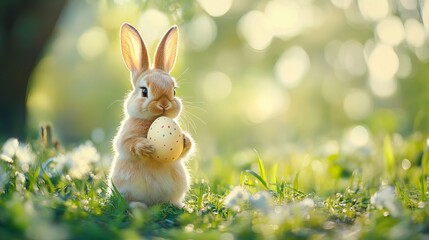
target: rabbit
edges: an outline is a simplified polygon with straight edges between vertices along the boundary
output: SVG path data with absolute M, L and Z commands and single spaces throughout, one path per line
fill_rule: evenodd
M 120 32 L 120 39 L 122 56 L 126 66 L 130 72 L 133 89 L 128 95 L 124 104 L 124 118 L 113 141 L 114 155 L 109 177 L 110 186 L 114 185 L 131 207 L 136 206 L 143 208 L 160 203 L 170 203 L 177 207 L 182 208 L 185 195 L 189 188 L 190 176 L 185 163 L 193 151 L 194 141 L 189 133 L 183 132 L 183 150 L 178 160 L 170 162 L 161 162 L 154 158 L 155 149 L 147 137 L 148 130 L 153 121 L 160 116 L 164 116 L 174 119 L 179 118 L 182 108 L 181 100 L 175 96 L 176 81 L 170 74 L 175 63 L 178 44 L 178 26 L 172 26 L 163 37 L 156 49 L 153 66 L 151 66 L 146 46 L 138 31 L 128 23 L 123 23 Z

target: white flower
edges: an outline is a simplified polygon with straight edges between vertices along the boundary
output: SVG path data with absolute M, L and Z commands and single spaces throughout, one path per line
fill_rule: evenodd
M 370 201 L 372 205 L 374 205 L 379 209 L 383 209 L 383 208 L 387 209 L 390 213 L 394 217 L 398 216 L 401 210 L 400 205 L 396 197 L 395 190 L 395 188 L 391 186 L 384 186 L 372 196 Z
M 8 163 L 12 163 L 14 162 L 12 158 L 9 156 L 5 154 L 0 154 L 0 159 Z
M 60 175 L 63 170 L 67 165 L 68 158 L 69 159 L 70 159 L 69 155 L 71 155 L 68 153 L 66 154 L 61 154 L 53 158 L 47 160 L 44 165 L 44 170 L 48 172 L 50 174 L 56 175 Z M 54 166 L 52 171 L 49 171 L 51 166 L 51 164 L 52 162 Z
M 89 202 L 88 200 L 84 199 L 83 199 L 79 202 L 81 203 L 81 207 L 86 211 L 90 211 Z
M 81 145 L 73 150 L 72 152 L 65 154 L 60 155 L 55 158 L 56 165 L 55 168 L 58 173 L 64 170 L 64 168 L 67 168 L 69 174 L 72 178 L 76 178 L 80 179 L 90 172 L 92 168 L 91 164 L 100 161 L 100 156 L 96 149 L 90 141 L 85 142 L 87 143 Z
M 252 208 L 257 209 L 266 214 L 271 210 L 272 195 L 267 191 L 262 191 L 253 195 L 249 200 L 250 204 L 251 204 Z
M 85 142 L 87 143 L 81 145 L 73 150 L 73 154 L 75 158 L 82 160 L 80 161 L 91 162 L 96 162 L 100 160 L 100 156 L 96 149 L 90 141 Z
M 234 211 L 240 211 L 240 209 L 241 205 L 248 201 L 250 196 L 250 194 L 247 190 L 240 186 L 236 186 L 225 198 L 224 200 L 224 204 L 225 208 L 231 209 Z
M 269 215 L 269 217 L 270 221 L 274 224 L 280 224 L 286 220 L 289 219 L 306 219 L 310 218 L 309 211 L 315 207 L 315 203 L 313 199 L 309 198 L 306 198 L 296 203 L 289 203 L 285 205 L 281 206 L 275 206 Z
M 4 192 L 5 188 L 4 190 L 5 185 L 9 182 L 9 175 L 7 171 L 8 170 L 5 170 L 1 165 L 0 167 L 0 194 Z
M 4 144 L 2 150 L 3 154 L 4 154 L 9 157 L 12 158 L 15 154 L 18 148 L 19 144 L 18 140 L 15 138 L 9 138 Z
M 23 192 L 23 191 L 25 188 L 25 183 L 26 179 L 24 174 L 20 172 L 16 172 L 15 175 L 16 176 L 15 183 L 16 188 L 17 192 Z
M 306 198 L 296 204 L 301 210 L 306 211 L 309 209 L 314 208 L 315 204 L 314 200 L 310 198 Z
M 30 145 L 26 144 L 24 145 L 19 145 L 16 151 L 16 156 L 19 161 L 20 164 L 23 171 L 26 172 L 28 171 L 30 166 L 35 162 L 36 156 L 32 151 Z
M 32 151 L 30 145 L 26 144 L 20 144 L 18 140 L 15 138 L 9 138 L 4 144 L 2 148 L 2 154 L 0 154 L 0 159 L 9 163 L 13 163 L 14 162 L 13 157 L 14 159 L 15 155 L 23 171 L 26 172 L 29 170 L 30 165 L 34 162 L 36 157 L 34 153 Z
M 35 161 L 35 155 L 32 151 L 30 145 L 19 145 L 19 146 L 16 152 L 16 156 L 19 160 L 21 163 L 25 163 L 29 164 Z

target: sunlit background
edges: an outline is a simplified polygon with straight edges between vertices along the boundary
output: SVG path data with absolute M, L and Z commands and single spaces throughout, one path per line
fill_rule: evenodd
M 128 71 L 122 61 L 119 46 L 119 27 L 124 22 L 129 22 L 139 30 L 147 45 L 152 56 L 158 41 L 171 25 L 178 24 L 180 32 L 180 39 L 178 59 L 172 74 L 179 83 L 178 95 L 184 100 L 185 109 L 180 120 L 181 126 L 193 135 L 198 145 L 198 152 L 191 162 L 193 174 L 202 177 L 216 175 L 215 171 L 223 171 L 230 166 L 242 168 L 254 162 L 255 150 L 270 164 L 278 163 L 282 176 L 293 176 L 298 170 L 308 168 L 306 181 L 312 181 L 321 174 L 335 176 L 356 165 L 347 165 L 347 159 L 338 160 L 343 167 L 339 168 L 318 159 L 294 155 L 294 148 L 309 148 L 323 156 L 354 153 L 354 164 L 364 165 L 365 156 L 378 154 L 369 150 L 374 141 L 381 141 L 386 133 L 394 134 L 395 142 L 414 134 L 426 134 L 429 129 L 429 52 L 427 36 L 429 29 L 429 5 L 421 0 L 337 0 L 326 1 L 306 0 L 243 0 L 153 1 L 105 0 L 101 1 L 69 1 L 60 18 L 52 39 L 31 77 L 27 106 L 29 114 L 29 130 L 35 136 L 41 123 L 51 122 L 61 143 L 74 145 L 89 138 L 108 160 L 111 153 L 111 141 L 122 118 L 122 107 L 124 96 L 131 88 Z M 413 161 L 404 158 L 402 165 L 404 170 L 409 169 Z

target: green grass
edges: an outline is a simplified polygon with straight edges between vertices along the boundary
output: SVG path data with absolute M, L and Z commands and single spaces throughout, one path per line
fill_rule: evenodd
M 186 198 L 186 207 L 182 210 L 168 204 L 155 205 L 144 211 L 129 209 L 123 198 L 113 189 L 109 198 L 106 178 L 110 158 L 101 156 L 89 142 L 77 148 L 64 150 L 48 142 L 34 141 L 29 148 L 10 140 L 3 149 L 0 162 L 0 239 L 20 239 L 24 238 L 45 239 L 125 239 L 148 238 L 201 239 L 356 239 L 419 239 L 429 237 L 429 205 L 427 188 L 429 155 L 426 138 L 419 133 L 400 141 L 394 137 L 388 136 L 373 140 L 374 144 L 368 149 L 356 149 L 350 152 L 340 150 L 323 153 L 317 150 L 292 149 L 286 154 L 265 160 L 263 154 L 256 151 L 244 154 L 236 153 L 243 160 L 241 164 L 232 163 L 235 156 L 213 159 L 210 169 L 193 172 L 194 177 L 192 186 Z

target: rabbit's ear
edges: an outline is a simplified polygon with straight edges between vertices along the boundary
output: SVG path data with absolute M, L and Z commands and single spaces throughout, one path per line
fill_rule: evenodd
M 120 37 L 121 43 L 121 50 L 123 59 L 127 67 L 131 72 L 133 76 L 136 76 L 149 68 L 150 65 L 147 48 L 143 40 L 138 32 L 134 27 L 127 23 L 123 23 L 121 27 Z
M 163 70 L 168 73 L 171 71 L 175 63 L 178 45 L 178 35 L 179 35 L 177 26 L 174 26 L 169 29 L 160 42 L 158 46 L 155 55 L 154 64 L 154 68 Z

